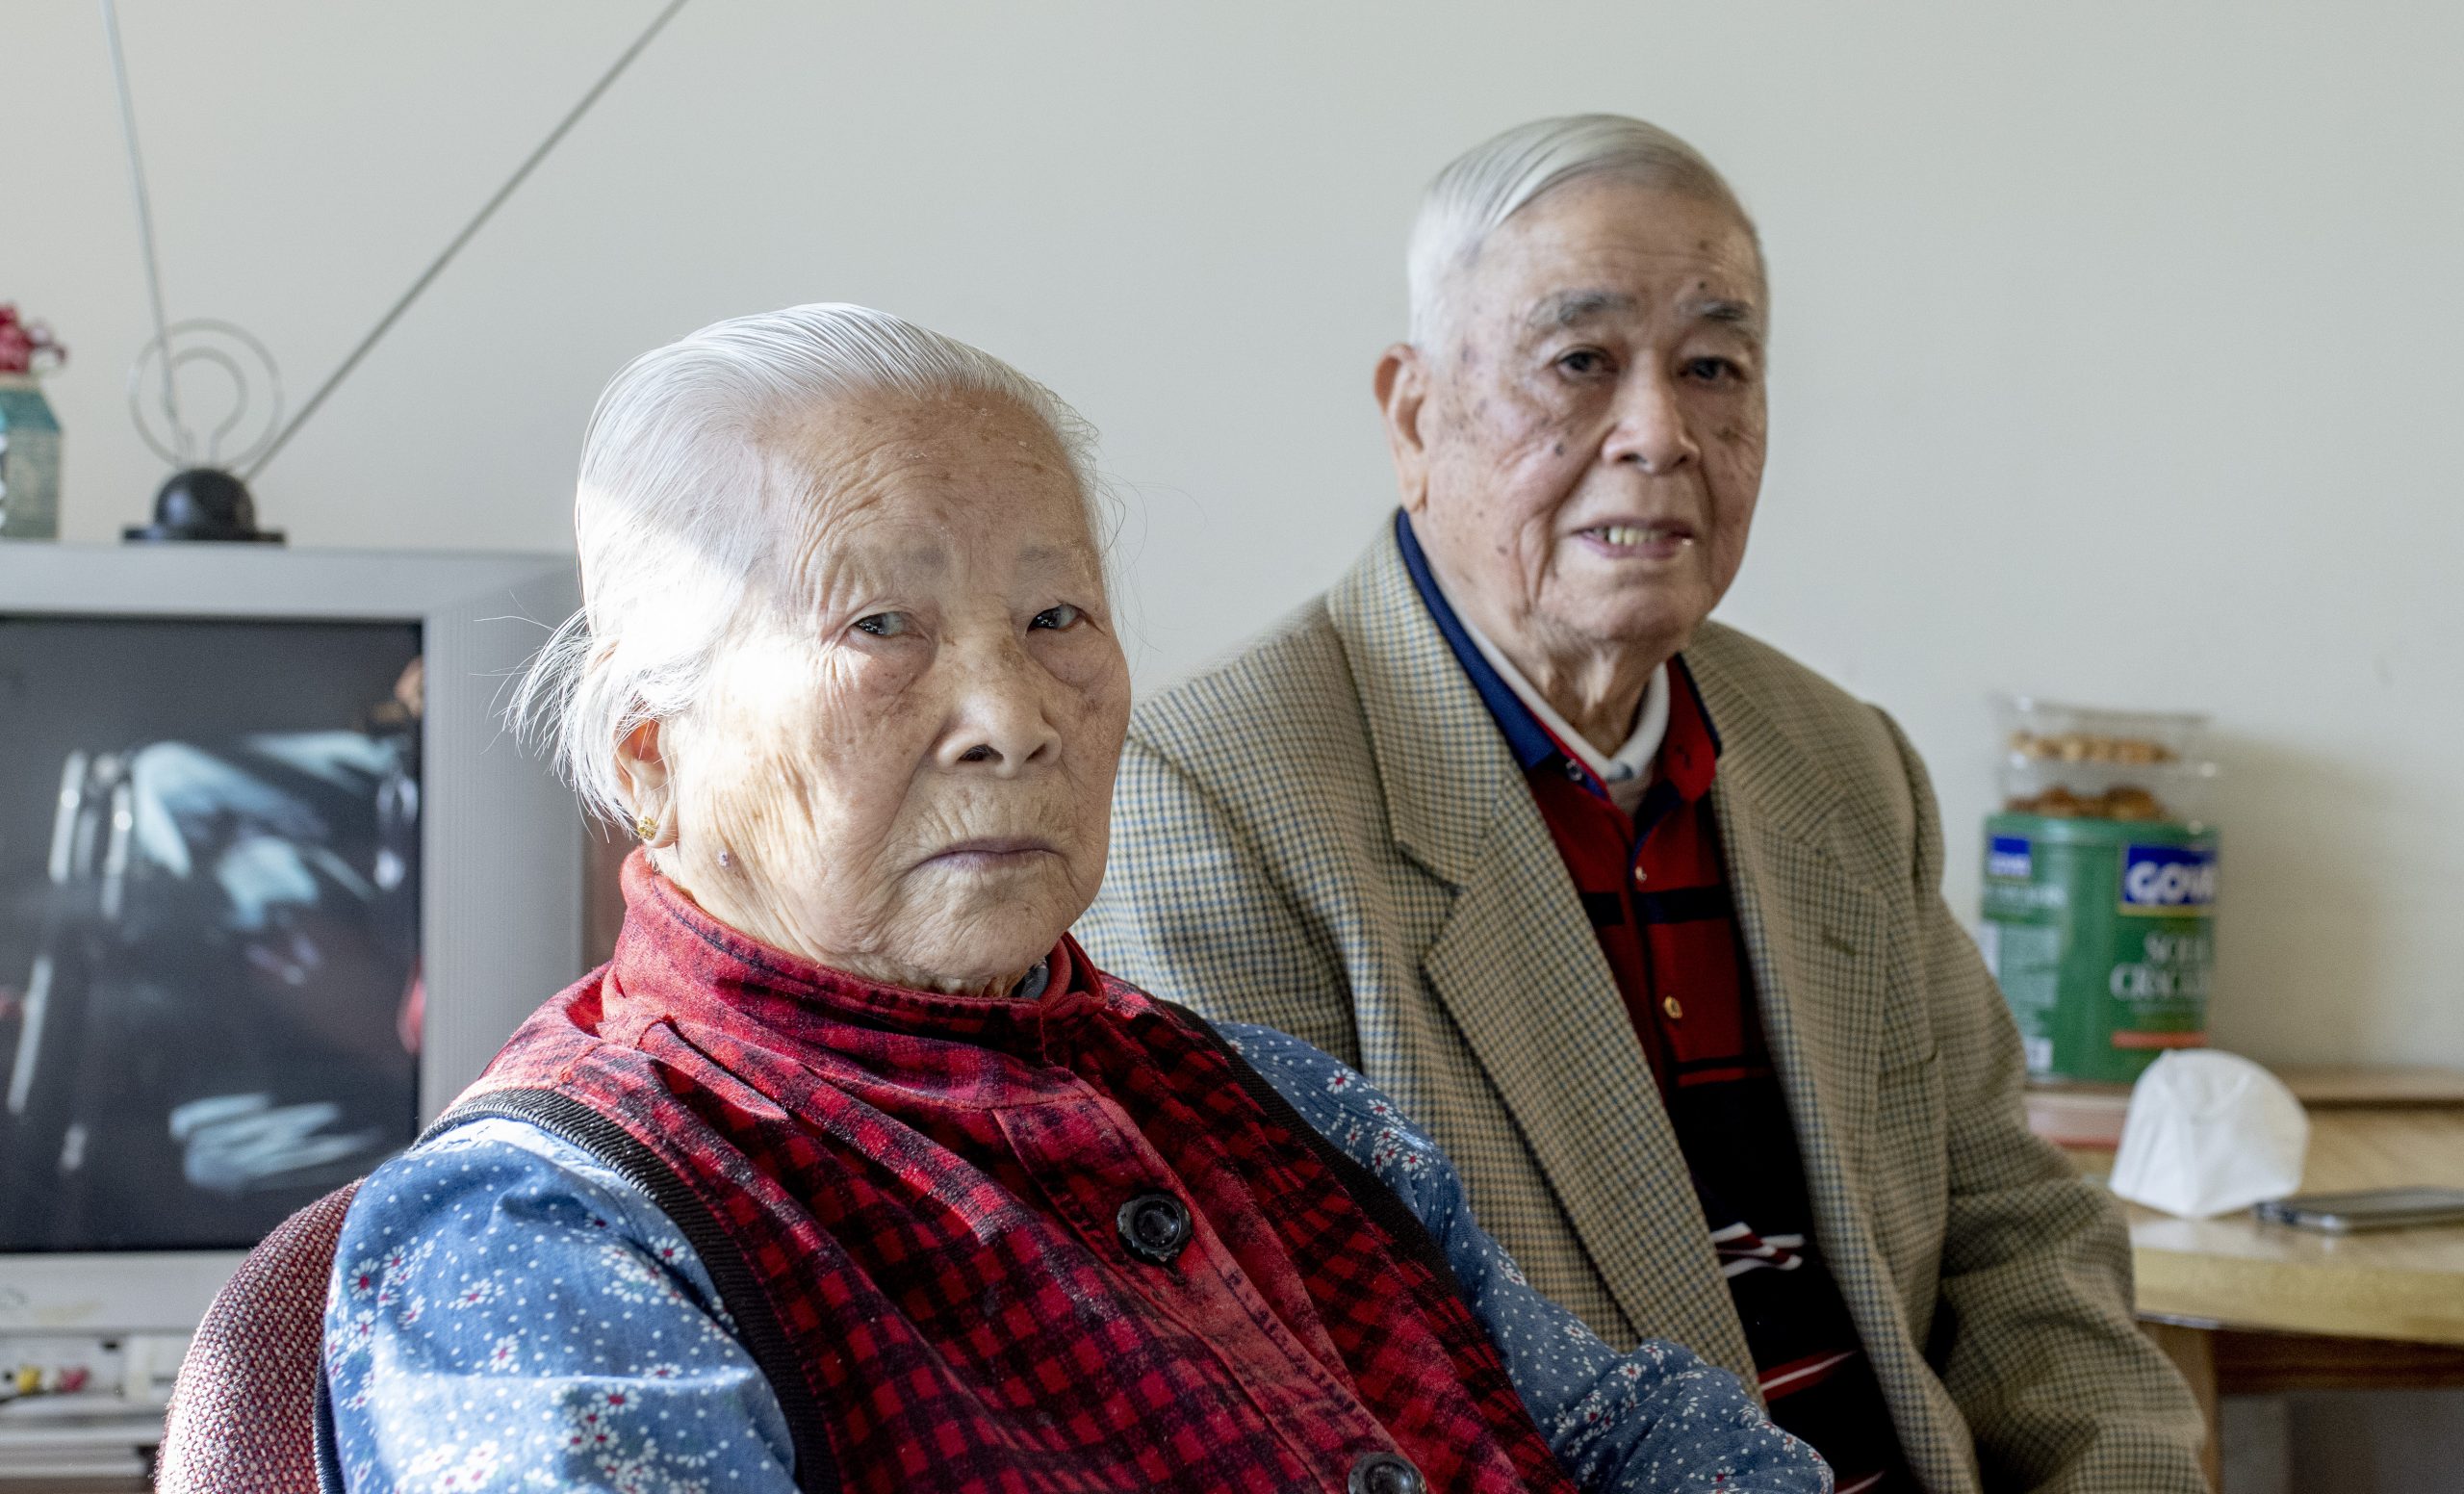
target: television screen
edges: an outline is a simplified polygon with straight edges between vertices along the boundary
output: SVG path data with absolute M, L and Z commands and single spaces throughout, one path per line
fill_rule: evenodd
M 421 635 L 417 624 L 0 616 L 0 1251 L 245 1249 L 291 1212 L 409 1143 L 416 1129 L 420 1019 Z

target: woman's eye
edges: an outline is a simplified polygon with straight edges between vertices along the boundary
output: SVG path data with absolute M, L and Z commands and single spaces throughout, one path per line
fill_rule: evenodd
M 1683 368 L 1687 376 L 1701 382 L 1720 382 L 1738 376 L 1741 371 L 1729 359 L 1711 356 L 1703 356 L 1688 360 Z
M 1598 349 L 1585 348 L 1573 350 L 1561 355 L 1556 361 L 1556 366 L 1563 372 L 1577 376 L 1585 377 L 1605 372 L 1609 366 L 1606 355 Z
M 853 625 L 858 631 L 879 637 L 892 637 L 906 634 L 913 631 L 912 621 L 907 614 L 896 612 L 881 612 L 861 617 Z
M 1072 605 L 1064 604 L 1046 609 L 1035 615 L 1030 624 L 1030 628 L 1055 631 L 1065 630 L 1082 620 L 1085 615 L 1082 609 Z

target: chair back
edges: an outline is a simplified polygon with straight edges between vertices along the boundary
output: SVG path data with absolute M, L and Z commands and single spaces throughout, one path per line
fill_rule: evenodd
M 157 1494 L 319 1494 L 320 1480 L 315 1439 L 316 1404 L 329 1275 L 345 1216 L 359 1184 L 355 1181 L 308 1205 L 277 1226 L 249 1255 L 215 1299 L 187 1352 L 171 1398 L 156 1478 Z

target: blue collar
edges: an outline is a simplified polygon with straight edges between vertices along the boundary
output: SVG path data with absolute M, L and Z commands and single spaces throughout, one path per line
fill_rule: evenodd
M 1463 670 L 1482 699 L 1525 772 L 1553 763 L 1571 762 L 1553 736 L 1483 656 L 1438 587 L 1405 512 L 1399 508 L 1395 517 L 1395 531 L 1406 569 L 1426 608 Z

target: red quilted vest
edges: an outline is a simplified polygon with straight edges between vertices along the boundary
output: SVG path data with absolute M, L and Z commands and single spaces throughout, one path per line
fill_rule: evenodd
M 625 870 L 629 915 L 614 961 L 536 1012 L 440 1126 L 485 1115 L 519 1115 L 571 1139 L 632 1175 L 694 1242 L 788 1417 L 803 1488 L 1028 1494 L 1165 1489 L 1385 1494 L 1425 1486 L 1484 1494 L 1571 1489 L 1430 1244 L 1375 1180 L 1332 1152 L 1201 1025 L 1093 969 L 1071 940 L 1054 952 L 1049 989 L 1036 1001 L 948 996 L 872 984 L 800 961 L 718 925 L 637 857 Z

